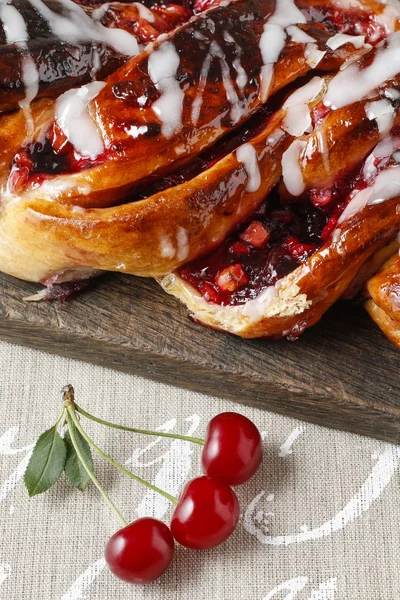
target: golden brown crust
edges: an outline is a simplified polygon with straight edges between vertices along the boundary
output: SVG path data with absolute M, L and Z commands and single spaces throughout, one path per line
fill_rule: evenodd
M 399 323 L 400 327 L 400 257 L 397 251 L 367 283 L 365 287 L 366 296 L 371 298 L 378 307 L 391 319 Z
M 159 276 L 169 272 L 216 247 L 237 224 L 250 214 L 278 181 L 281 175 L 281 157 L 293 138 L 280 129 L 286 112 L 282 108 L 270 119 L 262 132 L 249 142 L 257 153 L 261 183 L 256 192 L 247 191 L 248 176 L 244 165 L 239 162 L 234 151 L 195 178 L 140 201 L 122 204 L 114 207 L 87 209 L 58 202 L 52 197 L 50 188 L 43 186 L 18 198 L 2 194 L 6 199 L 2 226 L 5 238 L 0 246 L 0 260 L 2 270 L 15 276 L 36 281 L 45 281 L 57 273 L 81 268 L 97 270 L 121 270 L 127 273 L 144 276 Z M 306 185 L 326 186 L 340 175 L 346 160 L 360 162 L 379 140 L 379 131 L 375 121 L 367 118 L 365 105 L 370 99 L 355 104 L 353 116 L 350 106 L 334 111 L 311 133 L 300 138 L 304 146 L 303 158 L 300 163 Z M 319 144 L 322 136 L 326 139 L 330 170 L 326 168 L 326 158 L 320 150 Z M 395 123 L 400 123 L 400 110 L 396 108 L 393 118 Z M 69 178 L 65 182 L 64 197 L 69 195 Z M 277 139 L 275 143 L 268 142 L 271 137 Z M 15 253 L 9 250 L 18 245 Z M 319 102 L 318 98 L 313 101 L 314 106 Z
M 265 303 L 256 299 L 237 307 L 223 307 L 208 303 L 189 285 L 176 274 L 169 275 L 161 280 L 161 284 L 164 289 L 186 303 L 195 318 L 206 325 L 245 337 L 269 337 L 296 336 L 319 320 L 324 312 L 341 296 L 355 276 L 361 265 L 389 240 L 400 227 L 399 198 L 394 198 L 383 203 L 366 207 L 348 222 L 343 224 L 339 239 L 326 244 L 303 264 L 276 284 L 271 294 L 267 293 Z
M 278 181 L 280 176 L 280 159 L 291 138 L 282 132 L 277 147 L 266 146 L 266 141 L 281 123 L 282 113 L 277 113 L 263 131 L 250 142 L 259 156 L 259 165 L 264 177 L 256 192 L 247 191 L 247 172 L 233 152 L 206 171 L 186 183 L 156 194 L 148 199 L 109 208 L 91 209 L 72 207 L 42 199 L 26 197 L 8 200 L 3 213 L 2 226 L 10 247 L 19 246 L 18 257 L 0 245 L 0 258 L 2 270 L 16 276 L 35 281 L 48 279 L 54 273 L 71 269 L 86 268 L 97 270 L 118 270 L 142 276 L 158 276 L 218 245 L 233 227 L 256 208 L 262 199 Z
M 7 252 L 0 255 L 3 270 L 14 275 L 31 280 L 45 280 L 55 272 L 81 268 L 90 268 L 96 270 L 120 270 L 132 274 L 146 276 L 160 276 L 216 247 L 236 225 L 252 212 L 264 197 L 279 180 L 281 173 L 281 157 L 293 138 L 280 129 L 286 111 L 280 110 L 270 120 L 262 132 L 249 142 L 257 152 L 261 183 L 256 192 L 248 192 L 246 169 L 233 152 L 199 175 L 185 183 L 158 193 L 145 200 L 108 208 L 88 209 L 71 206 L 40 196 L 36 190 L 18 199 L 10 198 L 3 215 L 3 226 L 12 247 L 14 237 L 27 256 L 35 256 L 38 266 L 33 267 L 33 260 L 17 260 Z M 305 182 L 326 183 L 326 176 L 333 180 L 342 172 L 345 149 L 347 157 L 359 155 L 359 162 L 380 138 L 376 122 L 367 118 L 363 101 L 356 104 L 357 119 L 347 118 L 351 112 L 348 107 L 336 110 L 310 134 L 303 137 L 305 150 L 301 164 Z M 325 136 L 331 168 L 327 176 L 326 164 L 318 146 L 321 136 Z M 277 142 L 271 145 L 266 141 L 278 133 Z M 396 110 L 393 120 L 400 122 L 400 110 Z M 355 127 L 362 138 L 361 150 L 359 136 L 353 136 Z M 68 195 L 68 181 L 64 195 Z M 346 138 L 346 149 L 341 141 Z
M 165 174 L 187 162 L 210 146 L 225 134 L 245 121 L 273 94 L 295 80 L 307 74 L 312 68 L 307 60 L 305 43 L 287 42 L 274 68 L 271 85 L 265 97 L 261 97 L 260 70 L 263 64 L 259 46 L 264 22 L 275 10 L 274 0 L 237 0 L 231 4 L 218 7 L 196 16 L 190 22 L 157 40 L 107 79 L 105 87 L 89 105 L 89 112 L 101 135 L 105 148 L 105 153 L 94 166 L 80 172 L 50 177 L 44 192 L 47 197 L 58 202 L 90 208 L 111 206 L 140 184 L 146 183 L 149 177 Z M 184 93 L 182 104 L 181 127 L 167 136 L 162 133 L 162 122 L 151 107 L 158 97 L 159 93 L 149 74 L 149 58 L 168 43 L 172 42 L 180 60 L 178 74 Z M 220 59 L 214 58 L 210 63 L 205 85 L 201 80 L 201 73 L 212 44 L 216 55 L 221 51 L 226 65 L 231 65 L 236 55 L 235 45 L 224 40 L 226 30 L 231 32 L 239 45 L 247 49 L 240 59 L 247 76 L 247 83 L 237 96 L 236 113 L 232 110 L 233 102 L 229 100 Z M 332 34 L 321 26 L 310 23 L 301 27 L 316 40 L 315 44 L 326 52 L 318 67 L 321 71 L 335 71 L 347 59 L 360 53 L 352 44 L 345 44 L 334 52 L 324 44 Z M 193 105 L 196 98 L 201 99 L 201 109 L 197 119 L 193 117 Z M 42 194 L 40 186 L 31 190 L 29 183 L 25 190 L 39 199 Z M 142 106 L 140 99 L 147 95 L 150 100 L 149 105 Z M 195 37 L 196 33 L 208 40 L 205 44 Z M 214 24 L 210 31 L 208 21 L 211 17 Z M 253 19 L 243 18 L 250 14 L 257 16 Z M 48 128 L 53 124 L 49 118 Z M 65 192 L 65 181 L 69 186 Z M 24 116 L 20 115 L 20 125 Z
M 24 142 L 29 136 L 29 129 L 26 117 L 21 109 L 20 111 L 9 114 L 0 114 L 0 189 L 5 187 L 10 173 L 10 163 L 15 154 Z M 54 101 L 50 99 L 40 99 L 31 104 L 32 117 L 34 125 L 34 136 L 39 138 L 47 128 L 54 114 Z
M 400 321 L 392 319 L 385 311 L 383 311 L 371 298 L 364 303 L 365 308 L 371 317 L 380 328 L 387 337 L 400 349 Z
M 356 275 L 355 279 L 354 279 L 346 290 L 342 297 L 344 299 L 352 299 L 360 292 L 366 283 L 386 262 L 392 256 L 399 251 L 400 241 L 397 234 L 395 239 L 373 254 L 369 260 L 365 262 Z

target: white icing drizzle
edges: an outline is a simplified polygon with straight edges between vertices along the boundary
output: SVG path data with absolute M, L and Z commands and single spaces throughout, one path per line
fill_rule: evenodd
M 192 104 L 192 109 L 191 118 L 194 125 L 196 125 L 198 121 L 200 114 L 201 108 L 203 101 L 203 94 L 207 83 L 207 79 L 210 66 L 212 61 L 212 57 L 210 53 L 208 53 L 205 58 L 202 64 L 199 77 L 199 82 L 197 91 L 196 96 Z
M 237 87 L 241 90 L 245 87 L 248 81 L 248 77 L 246 72 L 242 65 L 241 66 L 241 62 L 239 58 L 235 58 L 232 63 L 233 67 L 237 73 L 236 81 Z
M 169 237 L 165 235 L 160 238 L 160 252 L 162 257 L 165 258 L 170 258 L 170 259 L 174 258 L 176 252 L 172 243 Z
M 378 127 L 379 132 L 383 135 L 389 132 L 393 124 L 394 118 L 394 109 L 392 105 L 388 100 L 383 99 L 381 100 L 371 102 L 365 105 L 365 110 L 368 120 L 376 120 Z
M 220 46 L 217 42 L 212 41 L 209 46 L 209 50 L 203 62 L 200 72 L 198 88 L 194 101 L 193 99 L 191 117 L 193 124 L 196 124 L 199 118 L 203 99 L 203 95 L 207 82 L 208 73 L 213 59 L 215 58 L 219 60 L 223 84 L 227 98 L 231 106 L 230 117 L 233 124 L 237 124 L 244 113 L 244 111 L 240 104 L 239 98 L 233 84 L 230 73 L 230 67 L 226 60 L 225 55 Z M 239 56 L 234 59 L 232 64 L 237 73 L 236 83 L 241 90 L 247 83 L 247 76 L 240 62 Z M 236 53 L 240 56 L 241 50 L 232 37 L 228 32 L 224 32 L 225 41 L 236 44 Z
M 363 178 L 368 182 L 376 176 L 378 171 L 376 165 L 382 159 L 387 159 L 391 157 L 395 158 L 394 154 L 400 147 L 400 138 L 391 136 L 385 138 L 377 144 L 372 153 L 366 158 L 363 169 Z
M 210 33 L 214 34 L 216 30 L 215 23 L 211 18 L 207 18 L 206 21 L 207 28 Z
M 259 317 L 264 314 L 267 307 L 276 299 L 277 295 L 277 288 L 273 285 L 267 287 L 255 298 L 247 301 L 244 305 L 242 311 L 242 315 L 250 318 L 255 320 Z
M 240 108 L 239 99 L 230 76 L 230 69 L 220 45 L 214 41 L 210 45 L 210 53 L 213 57 L 218 58 L 220 62 L 222 78 L 227 98 L 231 106 L 230 116 L 233 124 L 236 124 L 240 119 L 243 114 L 243 110 Z
M 380 172 L 376 177 L 373 183 L 368 187 L 360 191 L 356 192 L 340 217 L 338 224 L 342 223 L 351 217 L 367 205 L 375 205 L 400 195 L 400 167 L 390 167 Z
M 139 18 L 143 19 L 152 24 L 155 20 L 154 14 L 143 4 L 139 2 L 134 2 L 133 5 L 137 8 L 139 16 Z
M 242 54 L 242 49 L 230 33 L 225 30 L 223 33 L 223 37 L 226 42 L 230 43 L 235 45 L 236 56 L 232 62 L 232 65 L 235 70 L 237 74 L 236 81 L 237 86 L 241 90 L 244 88 L 248 81 L 248 77 L 246 72 L 242 66 L 240 58 Z
M 127 56 L 136 56 L 139 52 L 138 42 L 134 36 L 125 30 L 108 28 L 103 26 L 96 18 L 96 16 L 92 19 L 81 7 L 70 0 L 58 0 L 68 12 L 68 17 L 55 13 L 40 0 L 28 0 L 35 9 L 48 23 L 53 34 L 63 41 L 74 44 L 84 42 L 94 42 L 107 44 L 116 51 Z
M 329 84 L 328 89 L 323 101 L 325 105 L 337 109 L 360 100 L 372 92 L 386 81 L 396 76 L 400 71 L 400 32 L 390 35 L 387 41 L 387 47 L 380 48 L 377 52 L 372 63 L 364 69 L 360 69 L 358 64 L 355 63 L 350 65 L 335 75 Z
M 369 181 L 375 177 L 377 173 L 377 169 L 375 164 L 376 158 L 374 152 L 369 155 L 365 161 L 363 168 L 363 175 L 364 179 L 368 182 Z
M 282 171 L 283 181 L 289 193 L 294 196 L 299 196 L 304 191 L 305 187 L 303 176 L 300 163 L 300 158 L 306 142 L 301 140 L 294 140 L 294 141 L 285 152 L 282 157 Z
M 95 79 L 97 74 L 101 67 L 101 58 L 100 54 L 99 49 L 94 47 L 92 51 L 93 51 L 93 66 L 91 70 L 90 75 L 91 79 L 93 80 Z
M 400 18 L 400 9 L 399 5 L 398 0 L 387 0 L 382 3 L 387 4 L 381 14 L 375 14 L 376 21 L 384 27 L 387 34 L 389 34 L 394 31 L 396 27 L 396 23 Z
M 21 69 L 21 78 L 24 84 L 25 96 L 23 100 L 19 101 L 20 108 L 24 111 L 28 129 L 28 134 L 33 133 L 34 125 L 30 108 L 30 105 L 37 95 L 39 90 L 39 74 L 36 66 L 31 56 L 29 54 L 22 56 Z
M 29 37 L 25 21 L 20 13 L 14 6 L 0 2 L 0 20 L 2 21 L 7 43 L 16 45 L 17 47 L 26 52 Z M 33 60 L 29 54 L 24 53 L 21 57 L 21 78 L 25 91 L 25 98 L 19 102 L 20 108 L 24 111 L 29 135 L 33 134 L 33 121 L 30 108 L 30 104 L 37 94 L 39 89 L 39 74 Z
M 7 44 L 15 44 L 26 49 L 26 43 L 29 38 L 26 25 L 24 19 L 17 9 L 13 5 L 5 3 L 5 0 L 0 2 L 0 20 L 2 21 Z
M 323 129 L 319 131 L 316 131 L 318 150 L 322 157 L 323 163 L 326 173 L 330 173 L 329 150 L 329 146 L 327 142 L 324 130 Z
M 269 96 L 270 91 L 272 84 L 274 72 L 274 64 L 270 63 L 271 64 L 266 64 L 262 66 L 260 73 L 260 99 L 262 103 L 266 102 Z
M 95 124 L 88 113 L 88 104 L 101 90 L 106 85 L 105 82 L 93 82 L 79 88 L 70 90 L 61 95 L 56 101 L 55 110 L 55 120 L 75 149 L 80 156 L 94 158 L 103 152 L 104 148 L 103 142 L 100 134 Z
M 391 136 L 386 138 L 377 144 L 373 151 L 372 155 L 376 158 L 380 159 L 385 158 L 391 157 L 394 151 L 400 148 L 400 137 L 395 137 Z
M 392 88 L 387 88 L 384 93 L 386 97 L 393 101 L 398 100 L 400 99 L 400 91 L 396 89 Z
M 327 40 L 326 44 L 331 50 L 335 50 L 344 45 L 350 43 L 357 49 L 358 49 L 365 45 L 365 36 L 362 35 L 358 36 L 354 36 L 342 33 L 338 33 L 333 36 Z
M 245 169 L 248 179 L 246 187 L 246 190 L 250 192 L 255 192 L 259 189 L 261 182 L 261 178 L 257 154 L 255 148 L 249 143 L 245 143 L 236 150 L 236 156 L 238 161 L 242 163 Z
M 314 77 L 313 79 L 290 95 L 282 106 L 286 111 L 285 117 L 283 121 L 283 129 L 288 133 L 294 136 L 298 137 L 311 130 L 312 123 L 309 106 L 309 103 L 315 100 L 322 91 L 324 83 L 320 77 Z
M 188 257 L 190 250 L 189 239 L 188 232 L 183 227 L 179 227 L 176 238 L 177 240 L 177 246 L 178 250 L 177 253 L 177 257 L 178 261 L 183 261 Z
M 180 64 L 180 57 L 172 42 L 163 42 L 158 48 L 149 54 L 148 65 L 148 71 L 150 78 L 157 88 L 161 93 L 161 97 L 152 105 L 152 109 L 161 121 L 161 132 L 166 137 L 171 137 L 181 127 L 182 121 L 182 113 L 184 94 L 180 87 L 179 83 L 176 79 L 177 72 Z
M 359 1 L 360 0 L 334 0 L 334 4 L 339 7 L 343 9 L 347 9 L 357 7 L 362 7 L 362 6 Z
M 99 6 L 99 7 L 94 10 L 93 10 L 91 15 L 93 20 L 99 21 L 102 19 L 109 9 L 110 7 L 110 3 L 106 3 Z
M 325 55 L 327 51 L 322 51 L 318 49 L 318 45 L 314 43 L 307 43 L 305 51 L 305 55 L 307 64 L 312 68 L 316 68 Z
M 395 159 L 395 162 L 400 163 L 400 150 L 396 150 L 393 154 L 392 157 L 394 161 Z
M 125 128 L 125 132 L 130 136 L 135 139 L 140 136 L 145 134 L 148 130 L 148 126 L 147 125 L 135 126 L 137 125 L 133 125 L 128 128 Z
M 315 42 L 315 39 L 300 28 L 294 25 L 293 25 L 286 28 L 286 31 L 292 41 L 296 43 L 305 44 L 311 42 Z
M 277 129 L 273 131 L 271 135 L 267 138 L 266 145 L 269 147 L 273 148 L 280 140 L 285 134 L 285 133 L 282 129 L 278 128 Z
M 196 30 L 193 32 L 193 36 L 196 40 L 201 41 L 208 41 L 208 38 L 203 34 L 200 31 Z
M 267 100 L 272 82 L 274 65 L 277 61 L 285 45 L 287 36 L 286 29 L 293 25 L 302 24 L 306 24 L 306 18 L 296 6 L 292 0 L 277 0 L 275 13 L 268 19 L 264 26 L 259 45 L 263 63 L 260 76 L 261 82 L 260 98 L 263 103 Z
M 223 33 L 223 37 L 226 42 L 236 44 L 235 40 L 231 34 L 226 30 L 224 30 Z

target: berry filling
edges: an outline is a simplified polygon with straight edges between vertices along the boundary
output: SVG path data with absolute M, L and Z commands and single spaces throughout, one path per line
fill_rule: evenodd
M 242 304 L 258 296 L 265 288 L 274 284 L 294 270 L 331 239 L 341 214 L 357 192 L 372 184 L 381 171 L 393 165 L 397 165 L 400 159 L 398 148 L 400 144 L 397 138 L 393 138 L 393 144 L 387 157 L 372 154 L 363 165 L 339 178 L 333 188 L 328 190 L 312 189 L 305 198 L 288 198 L 279 194 L 279 189 L 275 188 L 254 213 L 243 223 L 212 253 L 180 268 L 178 272 L 181 278 L 195 288 L 208 302 L 225 306 Z
M 38 185 L 53 175 L 76 173 L 96 166 L 119 155 L 124 150 L 116 143 L 94 159 L 80 156 L 55 123 L 41 139 L 23 146 L 13 158 L 9 183 L 12 190 L 17 193 L 21 192 L 27 184 Z M 154 22 L 150 23 L 146 19 L 138 18 L 136 5 L 130 7 L 121 3 L 106 5 L 101 21 L 106 27 L 118 27 L 135 34 L 139 42 L 146 43 L 155 39 L 161 33 L 165 33 L 187 22 L 194 13 L 200 12 L 218 4 L 220 0 L 197 0 L 192 3 L 183 2 L 179 3 L 145 2 L 153 14 Z M 230 152 L 236 147 L 257 133 L 257 126 L 254 116 L 236 132 L 226 136 L 210 149 L 170 176 L 158 178 L 150 176 L 145 187 L 141 189 L 136 199 L 142 199 L 154 193 L 183 182 L 196 175 Z M 354 35 L 364 35 L 367 42 L 375 44 L 388 35 L 385 29 L 377 20 L 375 15 L 365 10 L 352 10 L 341 11 L 325 6 L 320 9 L 302 9 L 309 21 L 319 23 L 334 35 L 339 32 Z M 137 97 L 137 85 L 133 90 L 131 82 L 123 81 L 114 86 L 113 91 L 116 97 L 128 100 L 134 91 L 132 99 L 141 107 L 148 107 L 159 98 L 159 92 L 154 88 L 145 87 L 141 96 Z M 321 105 L 314 107 L 312 116 L 314 124 L 322 119 L 330 109 Z M 91 7 L 98 6 L 97 0 L 89 0 L 83 5 Z M 329 202 L 329 198 L 320 196 L 313 204 Z M 265 115 L 265 108 L 257 111 L 258 118 Z M 149 128 L 147 134 L 153 136 L 154 132 Z
M 387 31 L 384 25 L 380 23 L 376 14 L 365 9 L 359 8 L 348 8 L 347 10 L 337 9 L 332 5 L 325 4 L 319 9 L 313 6 L 309 9 L 303 9 L 302 11 L 308 20 L 312 19 L 314 21 L 321 24 L 334 35 L 338 32 L 354 36 L 365 36 L 365 41 L 374 45 L 387 37 Z
M 34 187 L 54 175 L 75 173 L 95 166 L 103 162 L 107 153 L 105 152 L 96 157 L 96 159 L 82 157 L 74 151 L 73 147 L 55 123 L 50 131 L 45 134 L 42 140 L 23 146 L 13 158 L 9 179 L 9 185 L 14 193 L 22 192 L 28 183 Z
M 145 44 L 154 41 L 161 33 L 166 33 L 188 21 L 193 15 L 192 10 L 181 5 L 172 3 L 164 4 L 159 4 L 153 3 L 148 7 L 152 14 L 151 19 L 142 16 L 139 10 L 139 19 L 137 4 L 111 3 L 104 5 L 105 11 L 100 21 L 104 26 L 112 28 L 123 29 L 136 36 L 139 43 Z

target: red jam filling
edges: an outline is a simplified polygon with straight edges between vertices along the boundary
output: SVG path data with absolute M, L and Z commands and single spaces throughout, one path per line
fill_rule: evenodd
M 284 204 L 279 197 L 278 190 L 274 190 L 247 222 L 239 226 L 226 240 L 222 245 L 211 254 L 179 269 L 180 276 L 202 294 L 207 301 L 221 305 L 234 305 L 241 304 L 259 295 L 264 288 L 271 285 L 292 271 L 318 249 L 323 242 L 322 238 L 331 218 L 337 220 L 333 207 L 325 208 L 316 207 L 309 201 L 297 201 Z
M 173 29 L 187 22 L 193 15 L 193 11 L 190 9 L 178 4 L 159 4 L 153 3 L 148 7 L 151 11 L 154 19 L 151 23 L 146 19 L 137 16 L 137 8 L 134 4 L 131 8 L 128 4 L 111 4 L 108 7 L 100 22 L 105 26 L 114 28 L 123 29 L 136 36 L 139 43 L 145 44 L 154 41 L 161 33 L 167 33 Z
M 44 135 L 43 139 L 22 147 L 14 157 L 12 162 L 9 180 L 10 186 L 14 193 L 18 193 L 22 191 L 29 182 L 34 185 L 40 184 L 45 180 L 54 175 L 75 173 L 98 165 L 105 161 L 107 153 L 105 152 L 101 154 L 94 159 L 82 157 L 75 152 L 73 147 L 66 139 L 60 130 L 54 125 L 51 130 Z
M 367 185 L 360 168 L 341 177 L 332 189 L 311 190 L 306 198 L 296 199 L 280 196 L 277 188 L 264 200 L 255 213 L 243 223 L 212 253 L 178 270 L 179 275 L 199 292 L 209 302 L 224 306 L 231 305 L 239 305 L 258 296 L 265 287 L 272 285 L 295 269 L 319 249 L 330 238 L 345 207 L 352 197 L 352 192 L 364 189 Z M 392 162 L 388 159 L 376 159 L 374 165 L 376 169 L 375 176 Z
M 324 3 L 320 9 L 314 6 L 307 10 L 303 8 L 302 11 L 308 20 L 312 20 L 323 24 L 332 34 L 341 33 L 358 36 L 365 35 L 365 41 L 374 45 L 387 37 L 387 32 L 384 26 L 378 22 L 375 14 L 367 9 L 350 8 L 345 10 L 335 8 L 333 4 L 330 6 Z

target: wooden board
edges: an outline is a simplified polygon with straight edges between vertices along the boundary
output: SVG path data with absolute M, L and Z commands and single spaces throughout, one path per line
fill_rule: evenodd
M 396 443 L 400 442 L 400 395 L 398 381 L 400 354 L 370 320 L 361 307 L 341 302 L 329 312 L 319 324 L 307 332 L 297 342 L 258 340 L 242 340 L 229 335 L 209 330 L 191 321 L 184 307 L 160 290 L 154 281 L 116 275 L 107 276 L 97 281 L 93 288 L 74 297 L 59 308 L 56 303 L 26 303 L 23 298 L 37 291 L 38 287 L 1 274 L 2 290 L 0 305 L 0 339 L 138 374 L 157 380 L 226 398 L 329 426 L 372 436 Z

